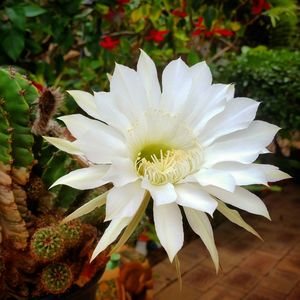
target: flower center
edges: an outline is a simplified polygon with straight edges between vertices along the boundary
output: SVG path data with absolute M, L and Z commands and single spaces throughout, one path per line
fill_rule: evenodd
M 135 166 L 138 174 L 148 179 L 151 184 L 158 185 L 163 185 L 169 183 L 175 183 L 194 173 L 199 170 L 202 162 L 202 150 L 198 147 L 186 150 L 176 149 L 171 148 L 166 145 L 153 144 L 145 147 L 138 153 L 138 156 L 135 162 Z

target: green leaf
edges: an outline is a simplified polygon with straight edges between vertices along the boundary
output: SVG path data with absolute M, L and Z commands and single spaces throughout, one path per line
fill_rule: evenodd
M 212 7 L 208 7 L 203 14 L 205 26 L 209 29 L 211 29 L 212 24 L 217 15 L 217 13 L 216 9 Z
M 97 3 L 95 7 L 95 10 L 100 13 L 104 15 L 108 13 L 109 11 L 109 6 L 103 4 Z
M 29 4 L 23 7 L 24 11 L 26 17 L 34 17 L 38 16 L 47 12 L 47 10 L 37 5 L 33 4 Z
M 25 26 L 26 20 L 24 11 L 23 7 L 17 6 L 15 7 L 7 7 L 6 6 L 5 11 L 13 25 L 17 28 L 21 30 L 25 30 Z
M 187 60 L 187 61 L 189 65 L 193 65 L 199 62 L 200 60 L 198 53 L 195 51 L 191 51 L 188 53 Z
M 17 60 L 21 53 L 24 48 L 25 43 L 24 38 L 24 34 L 20 32 L 15 30 L 10 30 L 5 36 L 2 42 L 2 46 L 9 57 L 15 61 Z

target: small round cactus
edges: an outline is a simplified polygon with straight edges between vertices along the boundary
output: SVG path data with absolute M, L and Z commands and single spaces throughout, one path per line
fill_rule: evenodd
M 68 247 L 72 247 L 74 246 L 80 241 L 82 232 L 82 226 L 81 222 L 80 222 L 76 220 L 60 225 L 59 225 L 58 229 L 60 233 L 63 237 L 65 241 L 66 246 Z
M 52 263 L 43 269 L 41 277 L 41 282 L 43 287 L 46 292 L 53 294 L 61 294 L 65 292 L 71 285 L 73 280 L 73 275 L 71 270 L 69 266 L 65 263 Z
M 60 257 L 64 253 L 65 245 L 64 239 L 56 228 L 51 226 L 41 228 L 36 231 L 32 237 L 31 242 L 31 252 L 34 257 L 37 261 L 43 262 L 47 262 L 52 261 Z

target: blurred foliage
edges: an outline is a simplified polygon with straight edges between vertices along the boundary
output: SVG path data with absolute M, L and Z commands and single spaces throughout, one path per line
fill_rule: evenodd
M 244 44 L 253 47 L 260 45 L 264 45 L 270 48 L 295 48 L 299 47 L 299 29 L 298 25 L 299 19 L 299 10 L 297 10 L 297 0 L 270 0 L 271 5 L 270 9 L 253 19 L 252 23 L 246 28 Z
M 245 0 L 222 0 L 218 1 L 198 0 L 191 1 L 179 0 L 104 0 L 100 1 L 88 0 L 23 0 L 3 0 L 0 5 L 0 65 L 15 65 L 35 75 L 34 80 L 43 85 L 52 85 L 68 88 L 90 90 L 106 90 L 108 84 L 106 73 L 112 73 L 115 61 L 129 65 L 134 65 L 138 56 L 139 48 L 142 48 L 151 55 L 160 68 L 174 57 L 183 56 L 188 63 L 192 64 L 204 59 L 211 61 L 216 61 L 229 51 L 238 52 L 242 45 L 257 46 L 261 41 L 253 32 L 270 37 L 270 44 L 283 40 L 287 36 L 293 36 L 297 23 L 296 7 L 293 0 L 273 0 L 269 1 Z M 290 24 L 282 26 L 281 19 Z M 277 27 L 277 31 L 271 36 L 271 31 Z M 288 31 L 283 36 L 282 30 Z
M 274 123 L 283 128 L 280 133 L 284 134 L 291 130 L 300 130 L 300 84 L 299 80 L 300 60 L 300 51 L 278 50 L 267 50 L 263 47 L 251 49 L 246 47 L 241 55 L 232 57 L 230 61 L 224 66 L 220 67 L 216 73 L 218 81 L 233 82 L 236 84 L 236 96 L 246 96 L 262 102 L 258 111 L 258 118 Z

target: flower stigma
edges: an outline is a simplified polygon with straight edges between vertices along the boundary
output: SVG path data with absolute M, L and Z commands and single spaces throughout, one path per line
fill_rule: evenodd
M 191 149 L 181 150 L 183 149 L 172 149 L 166 145 L 152 144 L 143 148 L 138 154 L 135 164 L 136 171 L 141 176 L 146 178 L 152 185 L 163 185 L 169 183 L 176 183 L 199 170 L 202 163 L 202 152 L 199 146 Z

